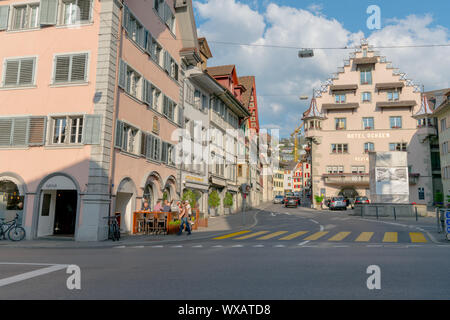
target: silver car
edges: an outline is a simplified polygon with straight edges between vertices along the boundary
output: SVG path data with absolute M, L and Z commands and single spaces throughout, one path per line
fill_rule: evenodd
M 276 204 L 282 204 L 283 202 L 284 197 L 282 195 L 278 195 L 274 197 L 273 203 Z
M 339 209 L 347 210 L 347 203 L 344 197 L 333 197 L 330 202 L 329 206 L 330 210 L 334 210 Z

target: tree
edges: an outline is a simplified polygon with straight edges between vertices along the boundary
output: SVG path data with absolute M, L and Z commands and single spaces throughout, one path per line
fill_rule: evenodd
M 197 199 L 196 195 L 192 190 L 188 189 L 186 189 L 183 193 L 182 199 L 183 201 L 188 200 L 191 207 L 191 208 L 195 208 L 196 203 Z
M 233 206 L 233 197 L 231 193 L 227 192 L 226 194 L 223 202 L 225 207 L 230 208 Z
M 215 190 L 213 190 L 209 196 L 208 202 L 210 207 L 215 208 L 217 208 L 220 204 L 220 198 L 217 191 Z
M 316 195 L 314 196 L 317 203 L 320 204 L 323 202 L 323 197 L 324 199 L 323 195 L 321 196 Z

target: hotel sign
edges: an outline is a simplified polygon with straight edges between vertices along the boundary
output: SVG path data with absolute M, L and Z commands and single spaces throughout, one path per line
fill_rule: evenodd
M 371 133 L 348 133 L 347 136 L 348 139 L 373 139 L 386 138 L 390 138 L 390 133 L 381 132 L 377 133 L 369 132 Z

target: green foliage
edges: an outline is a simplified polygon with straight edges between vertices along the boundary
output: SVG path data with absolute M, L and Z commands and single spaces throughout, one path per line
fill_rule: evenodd
M 223 201 L 225 207 L 230 208 L 233 206 L 233 198 L 232 194 L 227 192 Z
M 215 208 L 217 208 L 220 204 L 220 198 L 217 191 L 215 190 L 213 190 L 209 196 L 208 202 L 210 207 Z
M 178 226 L 182 223 L 181 222 L 180 220 L 176 220 L 174 221 L 169 221 L 169 223 L 167 223 L 171 226 Z
M 168 194 L 165 190 L 163 193 L 163 201 L 168 199 Z
M 188 189 L 185 191 L 184 192 L 182 198 L 183 201 L 188 200 L 191 207 L 191 208 L 195 208 L 196 202 L 197 202 L 197 198 L 196 194 L 192 190 Z
M 324 197 L 323 195 L 321 196 L 315 195 L 314 197 L 317 203 L 319 204 L 323 202 Z
M 443 193 L 439 192 L 436 192 L 435 195 L 435 202 L 441 203 L 442 202 L 443 202 L 444 197 Z

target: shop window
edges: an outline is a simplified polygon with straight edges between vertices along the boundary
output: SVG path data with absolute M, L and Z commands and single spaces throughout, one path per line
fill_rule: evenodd
M 14 218 L 15 213 L 19 213 L 23 210 L 24 202 L 24 196 L 20 195 L 18 188 L 16 184 L 9 180 L 0 181 L 0 217 L 3 218 L 10 219 Z

